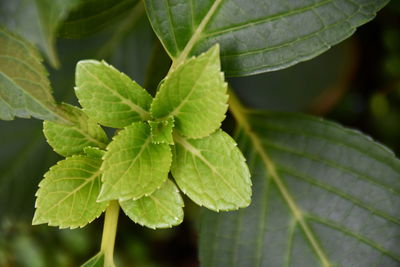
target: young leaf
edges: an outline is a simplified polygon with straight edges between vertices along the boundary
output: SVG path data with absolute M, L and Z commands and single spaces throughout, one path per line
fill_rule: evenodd
M 161 121 L 149 121 L 149 123 L 151 130 L 151 134 L 152 142 L 157 144 L 162 143 L 173 145 L 174 144 L 172 134 L 174 126 L 174 119 L 172 116 L 171 118 Z
M 170 149 L 167 144 L 152 144 L 151 139 L 150 128 L 148 124 L 140 122 L 136 122 L 122 130 L 118 134 L 109 145 L 105 154 L 103 164 L 101 168 L 103 171 L 103 185 L 98 199 L 102 201 L 116 199 L 120 200 L 137 199 L 152 193 L 164 183 L 168 176 L 172 158 Z
M 103 130 L 96 122 L 89 118 L 78 108 L 70 105 L 64 104 L 63 107 L 64 112 L 69 115 L 71 124 L 61 124 L 44 120 L 43 127 L 43 131 L 49 144 L 53 147 L 54 151 L 66 157 L 83 152 L 83 149 L 88 146 L 92 146 L 101 148 L 105 148 L 108 142 L 108 138 Z
M 136 121 L 145 120 L 149 119 L 149 115 L 148 111 L 153 98 L 141 87 L 127 76 L 106 63 L 93 60 L 85 60 L 78 62 L 76 70 L 76 86 L 75 91 L 80 103 L 87 114 L 101 124 L 107 126 L 117 128 L 122 128 Z
M 190 198 L 199 205 L 204 206 L 215 211 L 224 210 L 234 210 L 239 208 L 248 206 L 251 198 L 251 185 L 250 174 L 244 158 L 233 139 L 221 129 L 209 136 L 201 139 L 190 140 L 178 135 L 174 135 L 175 144 L 171 172 L 181 190 Z
M 199 138 L 207 136 L 220 127 L 221 123 L 224 119 L 227 108 L 227 85 L 224 81 L 223 73 L 220 71 L 219 50 L 219 46 L 215 45 L 208 52 L 201 55 L 196 58 L 192 58 L 168 75 L 161 85 L 153 102 L 151 108 L 151 112 L 152 116 L 159 119 L 167 118 L 173 116 L 175 120 L 176 129 L 188 138 Z
M 320 1 L 309 0 L 297 1 L 289 1 L 283 5 L 281 1 L 272 0 L 256 1 L 197 0 L 182 0 L 171 1 L 159 0 L 145 0 L 146 9 L 154 30 L 166 49 L 174 60 L 179 60 L 201 53 L 216 43 L 221 44 L 221 58 L 224 72 L 229 76 L 241 76 L 281 69 L 312 58 L 320 54 L 353 34 L 357 27 L 371 20 L 380 9 L 387 4 L 390 0 L 342 0 Z
M 42 60 L 37 50 L 29 43 L 25 40 L 9 32 L 4 29 L 0 28 L 0 119 L 7 120 L 11 120 L 15 117 L 28 118 L 32 116 L 39 119 L 54 121 L 65 122 L 60 114 L 56 103 L 52 95 L 51 89 L 46 70 L 41 62 Z
M 160 228 L 167 228 L 181 223 L 184 215 L 183 210 L 184 203 L 177 188 L 174 183 L 167 179 L 165 183 L 160 188 L 150 195 L 136 200 L 128 200 L 120 202 L 121 207 L 127 216 L 129 216 L 133 221 L 142 225 L 153 229 Z
M 94 256 L 86 262 L 85 263 L 80 266 L 82 267 L 104 267 L 104 253 L 100 252 Z
M 248 160 L 252 171 L 254 184 L 252 204 L 247 208 L 236 212 L 221 214 L 204 212 L 201 224 L 200 239 L 200 259 L 203 266 L 296 266 L 300 267 L 317 266 L 400 266 L 400 251 L 398 245 L 400 241 L 400 161 L 386 148 L 360 133 L 317 118 L 289 113 L 269 113 L 247 114 L 239 113 L 238 118 L 240 132 L 238 141 Z
M 107 206 L 109 202 L 96 202 L 101 186 L 101 174 L 100 170 L 101 160 L 91 158 L 81 155 L 75 155 L 59 162 L 46 173 L 45 177 L 39 185 L 39 189 L 37 192 L 36 209 L 33 221 L 33 225 L 47 223 L 51 226 L 58 226 L 61 228 L 75 228 L 84 226 L 100 216 Z

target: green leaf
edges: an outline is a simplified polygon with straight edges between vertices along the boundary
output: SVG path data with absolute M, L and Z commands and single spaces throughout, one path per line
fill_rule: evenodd
M 175 120 L 176 129 L 188 138 L 199 138 L 207 136 L 220 127 L 221 123 L 224 119 L 227 108 L 227 85 L 224 81 L 223 73 L 220 71 L 219 48 L 217 44 L 207 52 L 201 55 L 196 58 L 192 58 L 178 67 L 164 79 L 151 106 L 151 113 L 154 118 L 163 119 L 173 116 Z
M 320 1 L 308 0 L 283 2 L 274 0 L 255 1 L 239 0 L 234 1 L 222 0 L 179 0 L 171 2 L 162 0 L 146 0 L 146 9 L 154 30 L 173 59 L 180 61 L 192 55 L 196 55 L 206 50 L 217 42 L 221 45 L 221 59 L 224 72 L 229 76 L 241 76 L 281 69 L 312 58 L 320 54 L 353 34 L 357 27 L 371 20 L 380 9 L 390 1 L 386 0 L 356 0 L 352 1 L 344 0 Z
M 94 256 L 86 262 L 85 263 L 80 266 L 82 267 L 104 267 L 104 253 L 100 252 Z
M 173 145 L 174 144 L 172 134 L 174 126 L 174 118 L 172 117 L 166 120 L 158 121 L 149 121 L 149 123 L 151 130 L 151 134 L 152 142 L 157 144 L 162 143 Z
M 249 114 L 233 111 L 240 125 L 238 141 L 248 160 L 253 175 L 254 187 L 254 194 L 251 205 L 246 209 L 231 213 L 219 214 L 205 212 L 201 222 L 200 259 L 203 266 L 356 266 L 398 266 L 400 262 L 399 238 L 400 234 L 400 161 L 386 148 L 360 133 L 317 118 L 289 113 L 259 113 Z
M 129 12 L 138 2 L 138 0 L 103 0 L 100 4 L 98 0 L 85 0 L 78 7 L 73 10 L 62 24 L 58 32 L 59 36 L 66 38 L 82 38 L 90 35 L 102 29 L 113 21 Z
M 154 229 L 159 228 L 169 228 L 181 223 L 184 215 L 183 210 L 184 203 L 178 189 L 173 182 L 168 179 L 160 188 L 150 195 L 141 198 L 137 200 L 129 200 L 120 202 L 121 207 L 127 216 L 140 225 Z
M 60 24 L 66 17 L 71 10 L 79 4 L 83 0 L 72 0 L 68 1 L 62 0 L 38 0 L 32 1 L 28 0 L 15 0 L 11 1 L 0 1 L 0 25 L 6 26 L 6 27 L 22 36 L 38 46 L 44 53 L 52 66 L 57 67 L 59 64 L 56 52 L 56 33 Z
M 171 169 L 172 174 L 181 190 L 198 205 L 203 206 L 216 211 L 223 210 L 234 210 L 239 208 L 246 207 L 250 204 L 251 192 L 251 185 L 250 174 L 243 155 L 237 147 L 235 141 L 227 134 L 221 130 L 219 130 L 209 136 L 201 139 L 186 139 L 178 135 L 174 135 L 175 145 L 173 153 L 173 161 Z
M 150 127 L 147 123 L 137 122 L 121 130 L 107 148 L 103 164 L 101 168 L 103 172 L 103 185 L 98 199 L 102 201 L 116 199 L 120 200 L 137 199 L 151 194 L 163 184 L 167 178 L 171 163 L 172 155 L 168 144 L 153 144 L 151 141 Z
M 84 60 L 77 63 L 76 76 L 76 86 L 75 91 L 80 103 L 87 114 L 101 124 L 107 126 L 115 128 L 122 128 L 136 121 L 146 120 L 150 117 L 148 111 L 153 98 L 141 87 L 127 76 L 106 63 L 93 60 Z
M 28 118 L 32 116 L 39 119 L 66 122 L 58 112 L 58 107 L 52 95 L 51 89 L 46 70 L 41 62 L 42 60 L 36 49 L 29 43 L 23 39 L 9 32 L 4 29 L 0 28 L 0 119 L 7 120 L 11 120 L 15 117 Z
M 72 124 L 63 124 L 47 121 L 43 122 L 43 130 L 48 142 L 57 153 L 66 157 L 83 152 L 83 149 L 88 146 L 92 146 L 102 148 L 104 149 L 108 143 L 108 139 L 104 131 L 96 122 L 89 118 L 78 108 L 70 105 L 64 104 L 62 109 L 68 114 Z
M 61 228 L 75 228 L 84 226 L 100 216 L 102 212 L 106 209 L 108 202 L 96 202 L 101 186 L 101 174 L 100 170 L 101 160 L 95 159 L 80 155 L 75 155 L 59 162 L 46 173 L 45 177 L 39 185 L 39 189 L 37 193 L 36 210 L 32 224 L 38 224 L 47 223 L 51 226 L 58 226 Z
M 89 157 L 97 159 L 102 159 L 105 153 L 105 151 L 100 149 L 97 147 L 85 147 L 83 150 L 85 154 Z

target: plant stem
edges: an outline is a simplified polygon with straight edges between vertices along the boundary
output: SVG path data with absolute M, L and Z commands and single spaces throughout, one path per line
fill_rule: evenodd
M 105 215 L 103 231 L 101 247 L 101 250 L 104 254 L 104 267 L 114 267 L 115 265 L 113 259 L 114 247 L 117 228 L 119 211 L 119 205 L 117 200 L 112 200 L 109 205 L 105 212 Z

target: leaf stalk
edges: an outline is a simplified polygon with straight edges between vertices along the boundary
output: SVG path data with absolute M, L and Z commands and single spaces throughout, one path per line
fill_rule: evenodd
M 113 257 L 115 241 L 118 221 L 119 212 L 120 208 L 118 201 L 112 200 L 109 205 L 105 212 L 105 215 L 103 231 L 101 247 L 101 250 L 104 254 L 104 267 L 115 267 Z

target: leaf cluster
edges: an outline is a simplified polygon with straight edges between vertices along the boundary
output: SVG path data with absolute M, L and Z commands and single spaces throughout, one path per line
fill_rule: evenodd
M 82 109 L 65 104 L 62 105 L 64 114 L 68 114 L 70 124 L 48 121 L 44 121 L 44 133 L 48 142 L 55 151 L 66 158 L 59 162 L 46 173 L 37 193 L 36 210 L 33 224 L 47 223 L 54 226 L 75 228 L 82 227 L 100 215 L 111 200 L 118 200 L 122 209 L 133 221 L 151 228 L 164 228 L 179 224 L 183 219 L 183 202 L 178 188 L 196 203 L 216 211 L 225 210 L 234 210 L 249 205 L 251 194 L 250 174 L 244 158 L 233 139 L 219 128 L 227 110 L 227 85 L 220 69 L 219 46 L 215 45 L 205 53 L 187 60 L 170 72 L 160 85 L 158 92 L 154 98 L 135 82 L 105 62 L 89 60 L 79 62 L 76 69 L 76 86 L 75 91 Z M 116 128 L 116 134 L 110 143 L 101 125 Z M 176 184 L 168 177 L 171 172 Z

